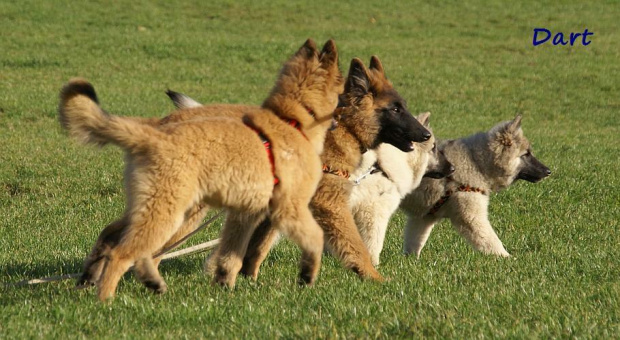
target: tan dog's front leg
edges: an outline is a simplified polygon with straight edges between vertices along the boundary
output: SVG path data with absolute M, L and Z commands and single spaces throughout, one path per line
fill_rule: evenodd
M 379 281 L 385 280 L 372 264 L 371 256 L 358 231 L 346 200 L 342 200 L 341 204 L 339 205 L 333 201 L 321 202 L 313 199 L 311 206 L 315 217 L 324 232 L 325 244 L 332 253 L 339 258 L 346 268 L 350 269 L 363 278 L 368 278 Z

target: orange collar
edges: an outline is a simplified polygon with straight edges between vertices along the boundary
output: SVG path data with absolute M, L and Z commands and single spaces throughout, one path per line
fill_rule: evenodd
M 480 193 L 486 196 L 487 192 L 482 189 L 466 185 L 460 185 L 455 191 L 447 190 L 443 196 L 437 201 L 429 211 L 426 215 L 431 215 L 436 213 L 448 200 L 455 192 L 469 192 Z
M 326 173 L 336 175 L 344 178 L 347 179 L 350 177 L 350 173 L 348 171 L 339 169 L 335 169 L 330 166 L 323 164 L 322 169 L 323 172 Z

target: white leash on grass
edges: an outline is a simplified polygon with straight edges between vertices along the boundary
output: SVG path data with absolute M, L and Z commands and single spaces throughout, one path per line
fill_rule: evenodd
M 154 257 L 155 258 L 163 255 L 162 260 L 166 260 L 186 255 L 203 252 L 212 249 L 218 245 L 220 241 L 219 238 L 180 250 L 168 253 L 171 250 L 175 248 L 184 242 L 190 237 L 200 231 L 213 222 L 223 214 L 225 210 L 222 210 L 209 219 L 196 229 L 172 245 L 157 253 Z M 14 283 L 8 283 L 4 285 L 21 286 L 38 284 L 59 281 L 80 277 L 82 273 L 72 273 L 63 275 L 53 276 L 37 279 L 25 280 Z

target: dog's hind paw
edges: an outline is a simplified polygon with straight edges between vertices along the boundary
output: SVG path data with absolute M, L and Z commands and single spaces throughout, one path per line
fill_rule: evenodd
M 85 289 L 90 288 L 95 286 L 95 282 L 92 281 L 92 277 L 86 273 L 83 273 L 80 277 L 76 282 L 75 289 Z
M 151 290 L 156 294 L 162 294 L 166 292 L 167 291 L 167 287 L 166 283 L 162 280 L 163 281 L 154 281 L 148 280 L 144 282 L 144 284 L 147 288 Z

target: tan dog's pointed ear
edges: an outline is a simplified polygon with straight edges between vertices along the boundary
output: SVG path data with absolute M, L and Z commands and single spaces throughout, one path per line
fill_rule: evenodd
M 370 60 L 370 67 L 369 67 L 371 70 L 374 69 L 378 71 L 383 74 L 384 74 L 384 70 L 383 66 L 381 62 L 377 56 L 373 55 Z
M 429 124 L 429 120 L 431 113 L 432 112 L 425 112 L 420 114 L 416 117 L 419 122 L 425 127 L 427 128 L 431 126 Z
M 334 65 L 332 64 L 337 64 L 338 60 L 338 53 L 336 45 L 333 39 L 329 39 L 324 45 L 319 57 L 320 61 L 324 67 Z
M 362 97 L 366 95 L 369 91 L 370 83 L 368 72 L 362 61 L 358 58 L 354 58 L 351 62 L 347 79 L 345 87 L 345 93 L 347 93 L 353 97 Z
M 309 38 L 306 41 L 295 54 L 295 56 L 302 56 L 307 59 L 310 59 L 319 54 L 318 53 L 318 52 L 316 44 L 313 39 Z

